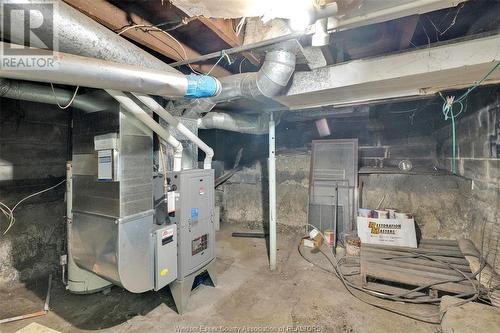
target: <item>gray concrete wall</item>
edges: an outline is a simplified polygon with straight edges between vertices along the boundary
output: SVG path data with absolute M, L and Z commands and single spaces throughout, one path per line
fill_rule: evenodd
M 470 221 L 472 239 L 479 250 L 483 249 L 484 255 L 489 263 L 500 273 L 500 101 L 497 88 L 497 94 L 476 96 L 468 101 L 469 109 L 459 117 L 456 123 L 457 159 L 457 174 L 471 181 L 470 192 L 467 196 L 467 200 L 461 200 L 460 204 L 471 208 L 470 213 L 467 217 Z M 452 145 L 451 124 L 438 131 L 438 155 L 440 166 L 445 169 L 451 170 Z
M 0 201 L 11 207 L 21 199 L 33 193 L 54 185 L 65 176 L 67 149 L 67 128 L 68 112 L 49 105 L 32 103 L 0 98 Z M 7 219 L 0 213 L 0 284 L 10 284 L 20 281 L 28 281 L 55 271 L 58 265 L 59 255 L 65 251 L 65 219 L 64 184 L 53 190 L 27 200 L 15 210 L 16 223 L 6 235 L 2 235 L 7 226 Z
M 391 208 L 413 213 L 424 237 L 453 239 L 459 237 L 469 237 L 471 228 L 470 211 L 468 205 L 462 205 L 471 194 L 471 182 L 460 177 L 449 175 L 366 174 L 358 176 L 362 190 L 360 194 L 362 206 L 375 209 L 383 197 L 382 207 Z M 261 173 L 264 162 L 259 161 L 252 166 L 240 171 L 223 186 L 223 222 L 242 223 L 259 228 L 264 228 L 268 222 L 266 177 L 267 169 L 263 177 Z M 277 187 L 278 223 L 282 229 L 296 228 L 305 225 L 307 218 L 310 154 L 302 152 L 289 152 L 277 155 Z
M 267 161 L 263 160 L 243 169 L 235 174 L 229 181 L 222 186 L 223 193 L 222 206 L 222 220 L 231 223 L 243 223 L 258 228 L 267 227 L 268 213 Z M 310 158 L 308 153 L 292 153 L 278 155 L 276 163 L 277 171 L 277 202 L 278 208 L 277 215 L 278 223 L 282 229 L 297 228 L 303 225 L 307 218 L 307 212 L 309 177 L 309 164 Z

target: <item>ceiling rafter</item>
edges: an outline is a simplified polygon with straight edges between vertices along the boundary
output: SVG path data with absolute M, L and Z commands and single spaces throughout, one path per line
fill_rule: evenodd
M 235 32 L 233 27 L 234 23 L 233 19 L 212 18 L 202 17 L 198 17 L 198 20 L 217 35 L 221 39 L 231 47 L 237 47 L 243 45 L 243 38 Z M 259 59 L 254 55 L 250 52 L 243 52 L 242 55 L 249 60 L 252 64 L 257 65 L 259 64 Z

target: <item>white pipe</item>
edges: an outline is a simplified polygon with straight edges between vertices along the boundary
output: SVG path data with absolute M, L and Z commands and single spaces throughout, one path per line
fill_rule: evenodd
M 269 231 L 270 239 L 269 243 L 270 251 L 270 270 L 276 270 L 277 252 L 277 246 L 276 242 L 277 237 L 276 224 L 276 176 L 275 153 L 275 124 L 272 112 L 271 114 L 269 124 L 269 149 L 268 172 L 269 201 Z
M 173 171 L 182 171 L 182 153 L 183 149 L 182 144 L 165 129 L 161 126 L 127 95 L 124 92 L 112 90 L 106 90 L 109 94 L 123 106 L 126 110 L 138 119 L 154 132 L 160 136 L 164 140 L 174 148 L 174 162 Z
M 205 152 L 204 169 L 211 169 L 211 164 L 214 153 L 213 149 L 206 144 L 197 136 L 193 133 L 183 124 L 179 120 L 174 117 L 166 110 L 155 100 L 151 96 L 144 94 L 134 93 L 132 94 L 136 97 L 150 109 L 157 114 L 168 123 L 177 129 L 204 152 Z

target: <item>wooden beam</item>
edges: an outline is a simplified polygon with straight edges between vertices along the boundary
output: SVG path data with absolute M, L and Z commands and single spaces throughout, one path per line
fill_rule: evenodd
M 399 31 L 400 35 L 399 48 L 401 50 L 405 49 L 409 47 L 413 36 L 417 26 L 419 18 L 419 15 L 412 15 L 401 19 L 401 26 Z
M 113 31 L 118 31 L 124 27 L 130 25 L 129 19 L 135 24 L 142 25 L 152 25 L 152 23 L 133 13 L 130 14 L 104 0 L 63 0 L 67 3 L 75 8 Z M 122 35 L 148 48 L 176 61 L 200 56 L 200 54 L 181 42 L 176 40 L 171 36 L 162 32 L 154 31 L 146 32 L 140 29 L 129 29 Z M 232 73 L 222 67 L 216 66 L 210 74 L 220 77 L 229 75 Z M 191 66 L 196 70 L 203 72 L 208 72 L 213 66 L 209 64 L 197 64 Z
M 221 39 L 231 47 L 237 47 L 243 45 L 243 40 L 241 35 L 237 35 L 233 27 L 233 21 L 234 20 L 230 19 L 200 17 L 197 19 L 217 35 Z M 249 60 L 252 64 L 257 65 L 259 64 L 259 59 L 254 55 L 250 52 L 243 52 L 242 55 Z

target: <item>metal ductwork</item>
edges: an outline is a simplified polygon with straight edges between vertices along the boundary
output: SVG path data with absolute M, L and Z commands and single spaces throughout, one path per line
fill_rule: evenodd
M 55 30 L 56 35 L 54 38 L 58 44 L 58 51 L 66 53 L 95 58 L 132 65 L 139 65 L 151 69 L 160 70 L 166 72 L 181 73 L 137 46 L 103 26 L 95 22 L 94 20 L 62 1 L 58 1 L 52 13 L 44 13 L 48 16 L 53 16 L 53 25 L 43 25 L 37 28 L 38 33 L 49 35 L 53 34 L 52 27 L 58 27 Z M 6 30 L 2 32 L 3 36 L 8 39 L 13 43 L 23 43 L 24 39 L 24 33 L 23 29 L 11 30 L 9 25 L 5 25 Z M 15 4 L 40 4 L 40 0 L 16 0 Z M 33 39 L 30 46 L 42 48 L 46 46 L 41 43 L 37 44 L 37 40 Z M 39 6 L 37 8 L 43 12 L 49 10 L 50 7 Z M 3 19 L 2 14 L 0 10 L 0 23 Z
M 66 105 L 71 99 L 74 92 L 54 87 L 54 92 L 50 86 L 29 82 L 4 79 L 0 79 L 0 97 L 49 104 L 54 104 Z M 96 112 L 111 109 L 115 103 L 105 92 L 101 91 L 94 92 L 76 96 L 71 106 L 86 112 Z
M 207 114 L 203 117 L 198 119 L 198 127 L 201 129 L 218 129 L 256 135 L 267 134 L 269 129 L 269 115 L 265 114 L 259 115 L 245 115 L 234 113 L 218 112 L 214 111 Z
M 52 66 L 43 70 L 16 70 L 14 66 L 10 69 L 4 65 L 0 70 L 0 77 L 15 79 L 72 85 L 78 85 L 95 88 L 137 92 L 176 98 L 183 97 L 194 98 L 214 96 L 220 92 L 220 84 L 217 79 L 204 75 L 187 75 L 171 72 L 165 72 L 124 64 L 58 52 L 47 51 L 47 55 L 52 56 L 54 61 Z M 6 47 L 4 42 L 0 42 L 0 47 Z
M 191 102 L 185 114 L 192 115 L 209 112 L 218 102 L 225 102 L 240 98 L 246 98 L 260 100 L 264 100 L 267 98 L 272 98 L 279 95 L 287 85 L 295 69 L 296 59 L 295 51 L 290 50 L 287 48 L 282 48 L 271 51 L 267 53 L 263 64 L 258 72 L 238 74 L 226 77 L 220 79 L 222 89 L 220 94 L 214 97 L 198 100 Z

